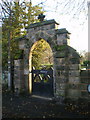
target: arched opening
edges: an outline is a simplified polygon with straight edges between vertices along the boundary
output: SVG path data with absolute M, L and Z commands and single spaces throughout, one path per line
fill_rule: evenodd
M 35 42 L 31 48 L 29 58 L 29 72 L 30 70 L 29 79 L 29 92 L 34 94 L 45 95 L 51 95 L 52 97 L 53 93 L 53 53 L 51 48 L 49 44 L 43 39 L 40 39 L 36 42 Z

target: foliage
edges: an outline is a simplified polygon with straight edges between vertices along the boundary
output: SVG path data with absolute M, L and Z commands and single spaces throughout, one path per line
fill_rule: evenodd
M 8 14 L 6 18 L 5 15 L 3 19 L 2 30 L 2 62 L 3 68 L 7 68 L 8 54 L 8 39 L 10 39 L 10 42 L 11 60 L 18 59 L 20 56 L 22 52 L 23 51 L 19 50 L 18 45 L 18 41 L 15 39 L 18 37 L 25 35 L 26 33 L 25 27 L 32 23 L 36 22 L 38 21 L 37 16 L 41 13 L 43 13 L 42 8 L 37 5 L 33 7 L 31 2 L 23 2 L 21 6 L 19 3 L 20 2 L 13 2 L 13 4 L 10 4 L 10 2 L 4 2 L 2 1 L 5 6 L 6 4 L 6 11 L 8 11 L 9 14 Z M 6 14 L 8 13 L 6 13 L 4 13 Z M 3 9 L 4 11 L 4 8 Z
M 82 51 L 80 54 L 81 58 L 80 63 L 81 61 L 81 68 L 90 68 L 90 52 Z
M 43 64 L 39 67 L 42 69 L 47 69 L 45 70 L 50 69 L 53 67 L 53 64 Z
M 90 61 L 84 61 L 83 63 L 85 66 L 90 65 Z
M 82 67 L 86 68 L 86 69 L 90 68 L 90 61 L 86 60 L 87 61 L 83 61 Z
M 52 57 L 52 53 L 51 49 L 49 45 L 45 40 L 41 39 L 42 40 L 39 40 L 35 46 L 34 50 L 33 48 L 32 57 L 32 62 L 33 66 L 37 69 L 38 69 L 42 68 L 40 66 L 43 64 L 52 64 L 52 60 L 53 62 Z

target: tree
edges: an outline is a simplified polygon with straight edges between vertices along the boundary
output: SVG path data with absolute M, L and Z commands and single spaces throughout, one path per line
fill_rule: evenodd
M 86 59 L 86 60 L 90 61 L 90 52 L 86 52 L 84 56 Z
M 90 67 L 90 52 L 82 51 L 80 54 L 81 58 L 80 62 L 81 60 L 81 66 L 86 68 Z
M 3 16 L 2 33 L 2 60 L 3 68 L 7 68 L 8 52 L 8 29 L 10 32 L 10 36 L 9 34 L 11 43 L 10 49 L 11 53 L 11 58 L 12 60 L 17 59 L 18 59 L 22 51 L 20 49 L 19 51 L 18 45 L 18 41 L 16 40 L 17 38 L 25 35 L 26 34 L 25 27 L 29 25 L 30 23 L 34 23 L 34 22 L 38 21 L 37 16 L 41 13 L 43 13 L 42 8 L 43 7 L 40 7 L 36 5 L 37 6 L 32 6 L 32 4 L 30 1 L 29 3 L 23 2 L 22 3 L 16 2 L 12 2 L 12 3 L 8 1 L 5 2 L 4 0 L 2 1 L 3 5 L 2 7 L 3 11 Z M 11 11 L 11 15 L 10 17 L 10 13 Z
M 86 60 L 88 61 L 84 61 L 83 64 L 83 65 L 87 67 L 89 64 L 90 66 L 90 61 Z
M 42 39 L 38 41 L 34 48 L 32 52 L 32 63 L 35 69 L 40 69 L 41 65 L 44 65 L 49 64 L 49 65 L 53 64 L 53 60 L 52 51 L 49 45 L 45 40 Z

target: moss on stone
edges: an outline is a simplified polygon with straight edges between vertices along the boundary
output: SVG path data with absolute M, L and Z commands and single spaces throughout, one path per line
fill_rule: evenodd
M 64 58 L 66 55 L 66 53 L 64 52 L 57 52 L 55 55 L 56 58 Z
M 67 45 L 57 45 L 53 47 L 56 49 L 54 50 L 59 51 L 63 51 L 67 49 Z

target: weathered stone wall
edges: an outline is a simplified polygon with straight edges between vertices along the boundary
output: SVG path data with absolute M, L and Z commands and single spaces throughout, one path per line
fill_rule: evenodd
M 80 95 L 80 91 L 78 85 L 79 87 L 80 79 L 80 75 L 79 60 L 80 57 L 79 56 L 74 49 L 67 45 L 63 44 L 64 45 L 58 46 L 56 48 L 56 53 L 54 57 L 55 61 L 54 62 L 55 66 L 56 80 L 56 95 L 57 97 L 61 96 L 65 98 L 75 99 L 79 99 L 78 98 Z
M 66 84 L 68 80 L 68 73 L 66 64 L 66 60 L 67 54 L 66 56 L 67 52 L 66 49 L 67 49 L 65 44 L 61 45 L 63 44 L 59 45 L 56 45 L 55 48 L 56 52 L 54 56 L 54 61 L 55 71 L 55 75 L 56 89 L 55 97 L 57 98 L 60 97 L 65 98 L 66 94 Z
M 67 84 L 67 86 L 66 97 L 72 99 L 78 99 L 81 94 L 81 93 L 78 86 L 79 86 L 80 82 L 80 66 L 79 68 L 80 60 L 80 56 L 78 54 L 73 48 L 69 47 L 68 62 L 68 72 L 69 70 L 68 74 L 69 80 Z
M 23 64 L 23 60 L 21 59 L 17 60 L 14 60 L 14 85 L 15 91 L 17 88 L 19 92 L 23 91 L 24 88 L 25 90 L 25 84 L 24 77 L 24 73 L 23 69 L 24 71 Z
M 80 82 L 79 87 L 81 91 L 81 95 L 80 98 L 83 99 L 83 98 L 87 100 L 90 100 L 90 94 L 87 89 L 87 87 L 90 83 L 90 70 L 81 70 L 80 73 Z

